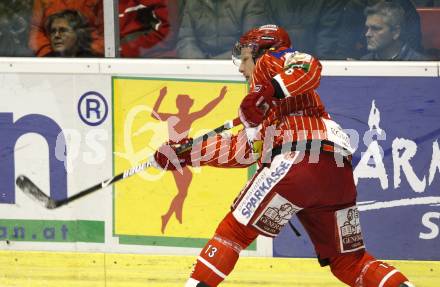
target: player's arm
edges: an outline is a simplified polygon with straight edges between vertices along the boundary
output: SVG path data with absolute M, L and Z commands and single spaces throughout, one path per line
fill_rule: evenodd
M 223 134 L 212 137 L 200 144 L 194 146 L 191 152 L 191 166 L 206 166 L 236 168 L 240 168 L 247 167 L 256 162 L 257 158 L 252 149 L 251 143 L 245 130 L 241 130 L 235 135 Z
M 271 81 L 275 91 L 275 97 L 281 99 L 281 98 L 297 96 L 311 90 L 316 89 L 319 85 L 321 76 L 322 66 L 319 60 L 305 53 L 296 52 L 286 57 L 283 70 L 274 77 Z
M 251 147 L 251 143 L 245 130 L 241 130 L 237 135 L 230 135 L 226 134 L 213 136 L 203 141 L 196 143 L 190 138 L 186 138 L 177 144 L 173 143 L 167 143 L 160 147 L 154 156 L 157 165 L 163 169 L 170 170 L 179 170 L 184 166 L 188 165 L 196 167 L 202 166 L 225 167 L 232 168 L 230 167 L 240 168 L 247 167 L 256 162 L 257 158 L 254 154 Z M 175 152 L 179 149 L 180 144 L 185 144 L 192 141 L 192 148 L 182 153 Z

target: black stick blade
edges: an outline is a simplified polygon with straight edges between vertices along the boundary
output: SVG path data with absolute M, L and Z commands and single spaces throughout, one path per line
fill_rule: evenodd
M 16 184 L 23 192 L 25 194 L 32 199 L 41 203 L 47 208 L 51 209 L 54 208 L 53 205 L 53 200 L 44 193 L 27 177 L 23 175 L 19 175 L 16 180 Z

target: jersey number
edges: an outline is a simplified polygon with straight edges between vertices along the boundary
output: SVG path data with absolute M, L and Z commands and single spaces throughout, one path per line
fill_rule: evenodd
M 205 254 L 209 254 L 207 255 L 211 258 L 215 256 L 215 254 L 218 250 L 217 248 L 211 245 L 209 245 L 206 250 L 205 253 Z

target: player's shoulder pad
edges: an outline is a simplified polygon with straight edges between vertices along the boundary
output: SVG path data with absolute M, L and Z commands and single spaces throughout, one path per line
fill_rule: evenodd
M 286 53 L 291 53 L 296 52 L 291 48 L 280 48 L 282 49 L 273 50 L 269 50 L 269 53 L 270 55 L 279 59 L 284 56 L 285 56 Z
M 302 69 L 306 71 L 310 70 L 310 65 L 312 61 L 313 57 L 309 54 L 296 51 L 288 53 L 285 54 L 284 69 L 284 70 L 293 69 Z

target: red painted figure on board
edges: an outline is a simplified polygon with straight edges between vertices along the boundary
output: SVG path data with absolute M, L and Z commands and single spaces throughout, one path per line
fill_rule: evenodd
M 178 112 L 174 114 L 172 113 L 159 112 L 159 108 L 163 100 L 167 93 L 167 87 L 162 88 L 158 98 L 153 108 L 152 117 L 161 121 L 166 121 L 168 125 L 169 141 L 173 143 L 177 143 L 188 137 L 189 131 L 193 122 L 205 116 L 217 106 L 224 97 L 227 92 L 227 88 L 225 85 L 221 90 L 219 96 L 204 106 L 200 111 L 190 112 L 191 107 L 193 106 L 194 100 L 185 94 L 179 94 L 176 98 L 176 105 Z M 182 215 L 184 202 L 188 193 L 189 186 L 192 180 L 192 172 L 186 165 L 180 170 L 173 170 L 172 173 L 176 183 L 178 191 L 177 195 L 172 200 L 168 210 L 161 218 L 162 220 L 161 232 L 164 233 L 167 225 L 174 212 L 177 219 L 182 224 Z

